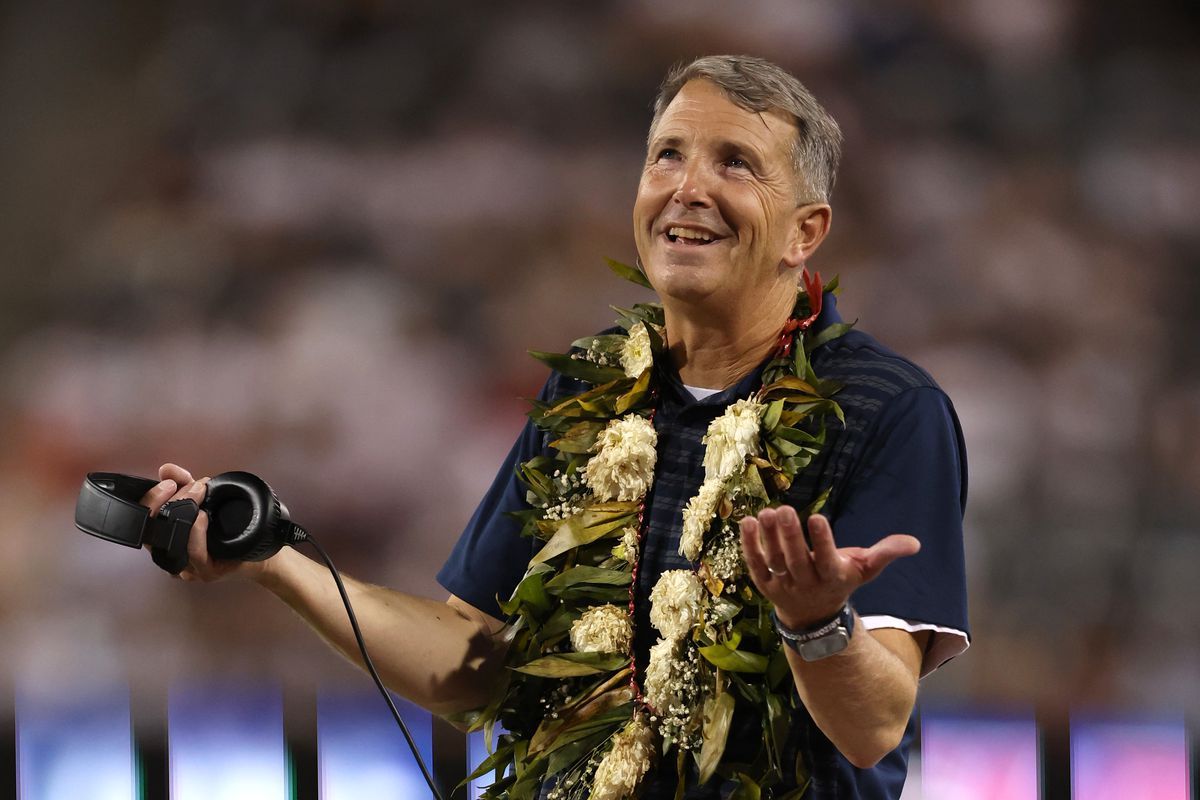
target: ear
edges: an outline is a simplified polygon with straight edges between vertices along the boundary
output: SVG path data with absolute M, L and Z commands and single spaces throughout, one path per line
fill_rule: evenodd
M 792 268 L 801 268 L 817 249 L 825 238 L 830 228 L 832 211 L 830 205 L 823 203 L 810 203 L 796 208 L 793 212 L 793 223 L 790 229 L 790 239 L 783 255 L 783 263 Z

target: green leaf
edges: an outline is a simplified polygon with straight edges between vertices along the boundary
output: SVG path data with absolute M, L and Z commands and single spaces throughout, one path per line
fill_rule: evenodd
M 619 355 L 627 339 L 626 334 L 601 334 L 583 337 L 572 342 L 572 347 L 582 350 L 588 350 L 594 347 L 601 352 L 612 355 Z
M 547 775 L 555 775 L 572 766 L 611 736 L 608 731 L 600 731 L 589 736 L 572 742 L 549 752 L 548 757 Z
M 625 377 L 624 372 L 620 367 L 602 366 L 585 359 L 573 358 L 569 355 L 544 352 L 530 350 L 529 354 L 561 374 L 567 377 L 583 380 L 593 384 L 602 384 Z
M 553 482 L 544 473 L 532 466 L 530 461 L 517 466 L 518 477 L 537 497 L 542 503 L 546 503 L 554 492 Z
M 544 584 L 547 590 L 554 593 L 581 583 L 611 586 L 627 586 L 631 580 L 631 573 L 627 571 L 620 571 L 597 567 L 583 566 L 577 566 L 565 570 Z
M 769 445 L 784 457 L 790 457 L 799 454 L 802 448 L 798 445 L 778 436 L 774 436 L 769 439 Z M 771 459 L 772 463 L 777 463 L 775 459 Z
M 517 586 L 509 600 L 500 604 L 501 609 L 505 615 L 510 616 L 517 614 L 522 607 L 526 608 L 536 616 L 541 616 L 550 610 L 550 599 L 546 591 L 544 583 L 546 576 L 553 570 L 549 566 L 538 564 L 530 568 Z
M 586 601 L 592 605 L 603 603 L 616 604 L 626 603 L 628 599 L 628 591 L 625 587 L 613 586 L 603 586 L 588 584 L 582 584 L 554 591 L 556 595 L 565 601 Z
M 564 604 L 558 607 L 543 624 L 539 631 L 543 639 L 551 638 L 568 632 L 574 623 L 580 617 L 580 612 L 571 609 Z
M 511 800 L 511 796 L 508 792 L 509 787 L 514 783 L 516 779 L 515 775 L 510 774 L 501 778 L 494 783 L 485 788 L 479 800 Z
M 630 524 L 637 514 L 637 503 L 615 501 L 590 506 L 580 514 L 564 520 L 546 544 L 532 559 L 531 563 L 543 563 L 570 550 L 613 534 Z
M 560 438 L 550 442 L 550 446 L 567 453 L 585 454 L 589 452 L 594 444 L 599 434 L 605 427 L 604 423 L 597 421 L 582 421 L 572 424 Z
M 610 269 L 619 276 L 631 282 L 653 291 L 653 287 L 647 278 L 640 270 L 610 258 L 606 258 L 605 260 Z
M 705 783 L 714 773 L 724 752 L 730 726 L 733 716 L 735 701 L 733 695 L 728 692 L 721 692 L 705 706 L 702 736 L 703 742 L 697 761 L 700 783 Z
M 731 672 L 746 673 L 762 673 L 766 671 L 768 664 L 768 659 L 764 655 L 737 650 L 736 645 L 732 648 L 725 644 L 720 643 L 698 648 L 701 655 L 709 662 L 720 668 Z
M 814 337 L 805 337 L 804 349 L 808 354 L 818 347 L 842 336 L 852 329 L 857 322 L 857 320 L 853 323 L 833 323 L 822 329 Z
M 734 778 L 735 782 L 735 786 L 732 792 L 728 795 L 728 800 L 761 800 L 761 787 L 750 776 L 742 772 L 736 772 Z
M 512 762 L 513 748 L 512 743 L 502 746 L 484 760 L 465 778 L 455 788 L 461 788 L 473 780 L 480 777 L 498 767 Z
M 793 352 L 794 374 L 800 376 L 806 376 L 809 370 L 806 349 L 804 345 L 802 334 L 797 345 L 793 347 Z
M 741 476 L 738 488 L 743 495 L 752 498 L 758 499 L 764 502 L 769 502 L 770 498 L 758 467 L 752 463 L 748 463 Z
M 627 702 L 614 707 L 572 726 L 569 731 L 564 731 L 544 753 L 548 759 L 547 774 L 554 774 L 570 766 L 579 759 L 581 755 L 586 755 L 609 739 L 622 727 L 626 724 L 632 715 L 633 703 Z
M 769 403 L 762 420 L 762 429 L 768 431 L 773 431 L 779 423 L 783 409 L 784 401 L 781 399 Z
M 713 626 L 722 624 L 731 620 L 744 608 L 736 602 L 725 597 L 716 597 L 711 599 L 709 613 L 711 616 L 711 623 Z
M 600 731 L 605 731 L 611 735 L 616 727 L 628 721 L 633 697 L 628 684 L 610 689 L 577 708 L 559 712 L 559 718 L 544 719 L 530 740 L 530 752 L 551 752 Z M 617 675 L 628 675 L 629 670 L 623 670 Z
M 622 370 L 620 378 L 592 388 L 582 393 L 564 398 L 544 411 L 544 418 L 559 417 L 578 417 L 590 415 L 603 417 L 605 421 L 612 416 L 611 410 L 612 396 L 620 394 L 633 384 L 633 379 L 625 377 Z
M 774 436 L 797 444 L 808 444 L 819 443 L 817 437 L 812 435 L 803 430 L 797 428 L 782 426 L 775 431 Z
M 652 334 L 653 332 L 652 326 L 662 327 L 664 323 L 664 313 L 661 305 L 654 303 L 637 303 L 630 309 L 617 306 L 609 306 L 619 314 L 617 323 L 627 330 L 631 329 L 639 322 L 645 324 Z
M 518 759 L 514 764 L 516 779 L 508 790 L 507 800 L 532 800 L 540 787 L 547 764 L 547 759 L 543 757 L 539 757 L 529 760 L 522 758 Z
M 768 688 L 775 688 L 779 686 L 786 677 L 790 676 L 790 665 L 781 646 L 771 654 L 766 675 L 766 684 Z
M 538 658 L 512 669 L 520 673 L 552 678 L 558 678 L 597 674 L 623 668 L 629 663 L 628 657 L 621 654 L 597 653 L 576 653 L 572 652 L 549 655 Z
M 826 503 L 831 494 L 832 486 L 825 489 L 809 506 L 805 508 L 801 516 L 805 518 L 814 514 L 819 513 Z
M 623 415 L 632 408 L 639 405 L 650 396 L 650 386 L 653 367 L 644 370 L 629 391 L 617 398 L 614 408 L 617 415 Z
M 763 387 L 761 391 L 764 396 L 781 393 L 785 395 L 807 395 L 813 397 L 819 397 L 817 390 L 808 382 L 794 376 L 786 376 L 767 386 Z
M 650 303 L 638 303 L 634 305 L 634 310 L 642 321 L 646 323 L 650 333 L 652 342 L 654 341 L 655 327 L 660 328 L 665 327 L 665 313 L 661 303 L 654 302 Z
M 779 768 L 782 756 L 781 754 L 783 739 L 786 733 L 789 720 L 788 716 L 784 713 L 783 705 L 780 696 L 774 693 L 767 693 L 766 698 L 767 713 L 763 718 L 764 737 L 767 742 L 770 755 L 773 766 Z

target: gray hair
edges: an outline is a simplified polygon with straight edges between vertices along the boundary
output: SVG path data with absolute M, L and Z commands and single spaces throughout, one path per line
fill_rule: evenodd
M 689 63 L 679 63 L 670 70 L 659 89 L 653 105 L 654 114 L 650 127 L 650 136 L 654 132 L 666 108 L 686 83 L 696 79 L 708 80 L 720 87 L 737 106 L 755 113 L 776 109 L 791 115 L 799 130 L 792 149 L 793 168 L 800 184 L 800 202 L 828 202 L 832 192 L 841 155 L 842 135 L 837 123 L 798 79 L 775 64 L 760 58 L 749 56 L 720 55 L 699 58 Z

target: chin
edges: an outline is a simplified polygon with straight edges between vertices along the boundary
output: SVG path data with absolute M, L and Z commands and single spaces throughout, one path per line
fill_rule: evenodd
M 709 301 L 715 293 L 716 286 L 693 268 L 674 267 L 665 269 L 654 276 L 652 282 L 660 298 L 695 304 Z

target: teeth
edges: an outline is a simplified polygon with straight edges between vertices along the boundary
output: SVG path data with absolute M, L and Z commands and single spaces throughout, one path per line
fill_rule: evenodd
M 681 227 L 671 227 L 667 233 L 669 237 L 693 239 L 708 242 L 712 241 L 714 237 L 710 234 L 695 230 Z

